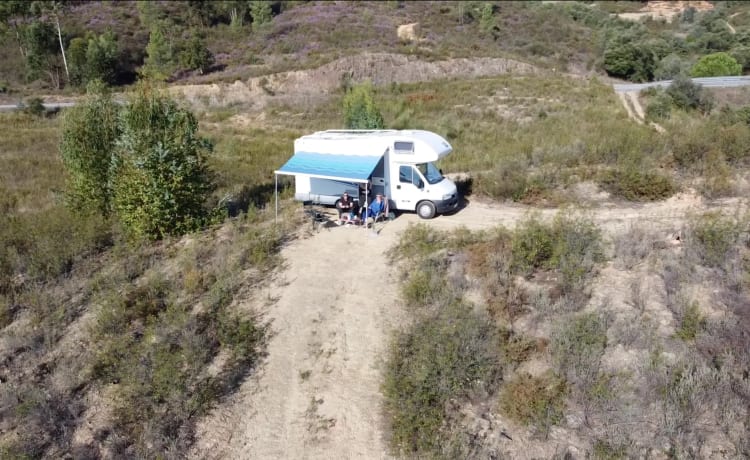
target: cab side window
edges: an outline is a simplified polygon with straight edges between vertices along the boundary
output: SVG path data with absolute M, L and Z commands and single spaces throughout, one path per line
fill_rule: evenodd
M 415 186 L 419 188 L 423 187 L 423 182 L 420 176 L 414 171 L 413 167 L 409 166 L 399 166 L 399 181 L 402 183 L 411 183 Z

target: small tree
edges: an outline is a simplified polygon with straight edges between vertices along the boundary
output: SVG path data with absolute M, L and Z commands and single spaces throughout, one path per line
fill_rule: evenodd
M 178 107 L 175 101 L 147 85 L 141 85 L 121 115 L 122 133 L 117 143 L 117 155 L 113 166 L 114 190 L 114 207 L 119 218 L 131 236 L 158 239 L 168 235 L 177 235 L 198 228 L 209 215 L 205 204 L 214 186 L 211 173 L 207 164 L 207 157 L 212 149 L 211 143 L 197 135 L 198 123 L 190 111 Z
M 53 26 L 44 22 L 34 22 L 24 29 L 24 41 L 26 45 L 26 62 L 27 74 L 26 76 L 28 80 L 35 80 L 45 74 L 49 77 L 51 83 L 56 89 L 60 89 L 60 70 L 57 52 L 57 42 L 55 32 Z
M 115 80 L 117 63 L 118 62 L 119 50 L 116 38 L 113 32 L 109 31 L 101 35 L 89 38 L 86 53 L 86 78 L 87 82 L 99 79 L 109 84 L 113 84 Z
M 180 53 L 180 65 L 185 68 L 192 70 L 198 70 L 201 75 L 213 64 L 214 60 L 213 54 L 206 47 L 203 34 L 199 33 L 194 33 L 186 43 L 184 48 Z
M 481 30 L 486 33 L 490 33 L 495 25 L 494 10 L 494 5 L 490 3 L 484 3 L 481 8 L 480 13 L 480 18 L 479 22 Z
M 67 177 L 67 193 L 68 205 L 77 210 L 87 212 L 94 211 L 106 216 L 111 212 L 111 198 L 110 169 L 116 141 L 119 135 L 118 118 L 119 108 L 112 100 L 109 93 L 100 81 L 89 83 L 87 96 L 83 104 L 75 106 L 64 112 L 62 124 L 62 138 L 60 150 Z
M 74 86 L 79 87 L 85 84 L 86 80 L 86 54 L 88 46 L 87 38 L 81 37 L 77 37 L 72 39 L 68 47 L 68 56 L 70 76 L 70 83 Z
M 349 90 L 344 97 L 343 101 L 344 117 L 344 124 L 347 129 L 383 129 L 385 126 L 382 115 L 374 103 L 373 90 L 372 86 L 369 82 L 364 84 L 356 85 Z
M 740 75 L 742 71 L 742 67 L 732 56 L 725 52 L 721 52 L 711 54 L 701 57 L 691 70 L 691 76 L 696 77 L 706 77 L 725 76 Z
M 252 25 L 254 30 L 272 21 L 272 10 L 270 2 L 265 0 L 254 0 L 250 2 L 250 9 L 253 22 Z
M 163 81 L 170 76 L 174 69 L 174 55 L 172 45 L 168 39 L 166 33 L 166 24 L 162 21 L 154 24 L 151 29 L 149 40 L 146 50 L 147 57 L 144 61 L 143 67 L 141 67 L 140 72 L 143 76 L 159 81 Z

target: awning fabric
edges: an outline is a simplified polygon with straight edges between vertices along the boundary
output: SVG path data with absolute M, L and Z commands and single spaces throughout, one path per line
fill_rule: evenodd
M 342 155 L 304 152 L 297 152 L 276 172 L 277 174 L 294 175 L 307 175 L 313 177 L 347 180 L 355 182 L 366 182 L 382 157 L 382 156 Z

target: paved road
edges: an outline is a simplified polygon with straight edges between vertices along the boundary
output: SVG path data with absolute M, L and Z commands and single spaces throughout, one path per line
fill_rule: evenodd
M 47 110 L 59 110 L 60 108 L 71 107 L 76 104 L 73 102 L 59 102 L 57 103 L 47 103 L 43 104 Z M 4 112 L 18 110 L 19 108 L 17 104 L 7 104 L 5 105 L 0 105 L 0 112 Z
M 693 82 L 700 84 L 707 88 L 723 88 L 745 86 L 750 85 L 750 76 L 728 76 L 724 77 L 716 77 L 692 78 Z M 666 87 L 673 83 L 671 79 L 662 81 L 638 84 L 613 84 L 615 92 L 619 93 L 632 92 L 637 92 L 646 88 L 659 86 L 660 87 Z
M 724 77 L 692 78 L 694 82 L 708 88 L 722 88 L 746 86 L 750 85 L 750 76 L 728 76 Z M 650 87 L 667 87 L 672 83 L 672 79 L 662 81 L 637 84 L 612 84 L 616 93 L 637 92 Z M 58 102 L 54 103 L 45 103 L 44 105 L 47 110 L 56 110 L 67 107 L 72 107 L 76 102 Z M 17 104 L 7 104 L 5 105 L 0 105 L 0 112 L 18 110 Z

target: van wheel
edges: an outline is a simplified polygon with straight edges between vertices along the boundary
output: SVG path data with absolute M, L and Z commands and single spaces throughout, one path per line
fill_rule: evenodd
M 423 219 L 430 219 L 434 217 L 436 211 L 435 206 L 432 202 L 428 201 L 422 201 L 417 206 L 417 212 L 419 216 Z

